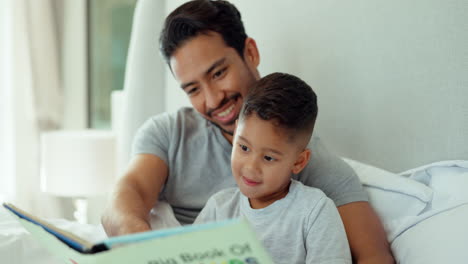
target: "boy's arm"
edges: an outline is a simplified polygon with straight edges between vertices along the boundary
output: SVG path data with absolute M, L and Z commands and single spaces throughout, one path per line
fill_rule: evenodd
M 168 176 L 168 168 L 164 161 L 155 155 L 147 154 L 139 154 L 134 157 L 131 162 L 127 173 L 121 178 L 116 186 L 108 206 L 101 219 L 104 228 L 108 236 L 115 236 L 138 232 L 147 231 L 151 229 L 149 221 L 149 213 L 157 201 L 160 191 Z
M 338 210 L 344 225 L 351 250 L 353 259 L 353 263 L 364 264 L 378 264 L 395 263 L 391 251 L 386 235 L 380 220 L 368 202 L 353 202 L 338 207 Z

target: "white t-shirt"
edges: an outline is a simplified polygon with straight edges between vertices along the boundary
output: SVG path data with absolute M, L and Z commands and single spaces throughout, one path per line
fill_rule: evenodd
M 343 224 L 334 203 L 319 189 L 308 187 L 297 181 L 292 180 L 287 196 L 262 209 L 252 209 L 247 197 L 242 194 L 238 188 L 231 188 L 220 191 L 211 197 L 195 221 L 195 223 L 201 223 L 224 220 L 243 216 L 249 221 L 276 264 L 323 263 L 343 264 L 352 263 L 349 246 Z

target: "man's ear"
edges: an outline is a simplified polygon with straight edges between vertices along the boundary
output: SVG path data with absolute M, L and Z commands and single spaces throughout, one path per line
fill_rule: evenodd
M 256 69 L 259 65 L 260 61 L 260 55 L 255 41 L 253 38 L 247 37 L 245 41 L 244 50 L 244 59 L 248 64 Z
M 302 171 L 307 164 L 310 159 L 311 155 L 311 151 L 308 149 L 304 149 L 299 155 L 294 164 L 292 168 L 292 173 L 297 174 Z

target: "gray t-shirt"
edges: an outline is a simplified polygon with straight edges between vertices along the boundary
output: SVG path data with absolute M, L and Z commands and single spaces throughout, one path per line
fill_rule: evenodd
M 166 201 L 172 206 L 177 220 L 182 224 L 188 224 L 192 223 L 211 195 L 223 189 L 236 186 L 235 181 L 232 176 L 230 159 L 232 146 L 223 136 L 220 129 L 205 119 L 192 108 L 182 108 L 174 113 L 164 113 L 153 117 L 146 121 L 136 134 L 133 145 L 133 155 L 142 154 L 152 154 L 157 156 L 165 162 L 169 169 L 169 174 L 159 198 Z M 359 180 L 355 173 L 346 163 L 336 156 L 328 152 L 318 137 L 313 136 L 309 144 L 312 154 L 311 159 L 305 169 L 299 174 L 292 177 L 309 186 L 319 188 L 339 206 L 351 202 L 368 200 L 367 195 L 363 189 Z
M 231 188 L 223 190 L 211 197 L 195 221 L 195 223 L 203 223 L 224 220 L 244 216 L 251 224 L 257 235 L 271 256 L 275 264 L 324 263 L 331 263 L 342 264 L 351 263 L 351 256 L 343 224 L 336 208 L 332 201 L 320 190 L 306 186 L 299 182 L 292 180 L 287 196 L 262 209 L 252 209 L 249 202 L 248 198 L 241 193 L 238 188 Z

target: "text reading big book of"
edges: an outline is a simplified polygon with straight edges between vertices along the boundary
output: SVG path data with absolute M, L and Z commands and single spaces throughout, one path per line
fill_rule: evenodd
M 235 219 L 221 222 L 178 227 L 177 228 L 146 232 L 110 238 L 95 244 L 86 241 L 66 231 L 60 229 L 6 202 L 3 206 L 16 216 L 21 224 L 45 247 L 53 254 L 66 263 L 83 264 L 118 264 L 123 263 L 140 264 L 274 264 L 256 236 L 253 230 L 245 219 Z

